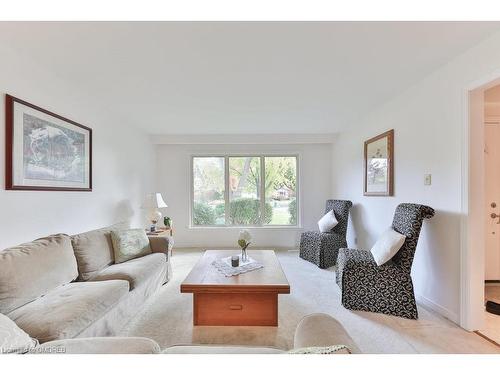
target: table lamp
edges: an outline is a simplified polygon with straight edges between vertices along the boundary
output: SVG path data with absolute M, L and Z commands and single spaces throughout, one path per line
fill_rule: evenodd
M 149 209 L 148 220 L 152 222 L 150 229 L 151 233 L 152 232 L 156 231 L 156 225 L 158 221 L 162 218 L 162 213 L 157 209 L 164 208 L 168 207 L 163 198 L 161 193 L 153 193 L 147 195 L 143 208 Z

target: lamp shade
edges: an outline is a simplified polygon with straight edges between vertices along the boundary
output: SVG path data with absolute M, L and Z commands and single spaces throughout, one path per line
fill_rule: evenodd
M 169 206 L 165 203 L 165 202 L 161 194 L 162 193 L 152 193 L 147 196 L 144 203 L 143 208 L 165 208 Z

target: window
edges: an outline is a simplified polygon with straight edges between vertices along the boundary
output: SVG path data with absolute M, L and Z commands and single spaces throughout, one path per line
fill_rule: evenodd
M 225 159 L 220 157 L 204 157 L 202 158 L 193 158 L 193 215 L 193 225 L 221 225 L 225 224 Z
M 192 158 L 192 208 L 191 217 L 193 226 L 294 226 L 298 224 L 297 179 L 297 156 L 252 156 L 196 156 Z

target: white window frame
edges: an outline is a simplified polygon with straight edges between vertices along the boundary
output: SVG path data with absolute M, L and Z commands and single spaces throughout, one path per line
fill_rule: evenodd
M 221 154 L 215 153 L 191 154 L 189 164 L 190 172 L 189 187 L 190 191 L 189 206 L 189 229 L 218 228 L 248 228 L 271 229 L 275 228 L 286 229 L 296 229 L 301 228 L 301 198 L 300 173 L 301 155 L 298 153 L 280 152 L 278 153 L 229 153 Z M 194 175 L 193 162 L 195 158 L 224 158 L 224 180 L 225 222 L 229 223 L 229 210 L 225 209 L 229 206 L 229 158 L 246 157 L 255 157 L 260 159 L 261 166 L 260 170 L 261 176 L 260 196 L 264 198 L 260 200 L 261 212 L 263 212 L 265 205 L 265 185 L 264 181 L 265 175 L 265 157 L 295 157 L 296 161 L 296 192 L 295 196 L 297 208 L 297 221 L 295 225 L 266 225 L 261 223 L 258 225 L 249 226 L 231 225 L 227 224 L 219 225 L 195 225 L 193 221 L 194 193 Z

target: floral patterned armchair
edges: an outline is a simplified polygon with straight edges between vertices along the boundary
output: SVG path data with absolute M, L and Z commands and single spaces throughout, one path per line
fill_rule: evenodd
M 395 256 L 388 262 L 380 266 L 375 263 L 371 252 L 362 250 L 342 248 L 339 252 L 338 259 L 338 267 L 336 275 L 336 281 L 341 290 L 341 301 L 343 306 L 349 309 L 375 312 L 398 316 L 411 319 L 418 319 L 418 314 L 410 272 L 420 232 L 424 219 L 428 219 L 434 216 L 434 210 L 430 207 L 418 204 L 404 203 L 398 205 L 395 212 L 392 227 L 396 231 L 406 236 L 404 244 Z
M 327 200 L 326 205 L 325 214 L 333 209 L 338 223 L 330 232 L 324 233 L 317 231 L 309 231 L 305 232 L 301 235 L 300 246 L 300 257 L 316 265 L 321 268 L 327 268 L 335 265 L 337 261 L 337 257 L 339 249 L 347 246 L 346 235 L 349 215 L 349 211 L 352 206 L 352 202 L 347 200 Z

